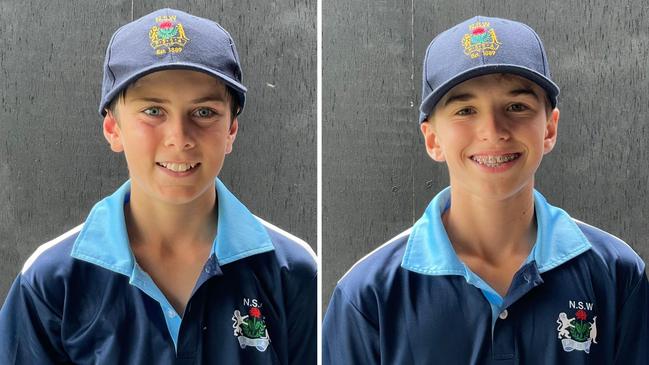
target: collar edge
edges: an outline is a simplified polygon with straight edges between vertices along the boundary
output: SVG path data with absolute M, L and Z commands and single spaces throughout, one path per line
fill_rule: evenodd
M 220 258 L 217 256 L 218 263 L 222 266 L 239 260 L 259 254 L 272 251 L 275 249 L 272 243 L 268 243 L 268 244 L 235 254 L 224 258 Z

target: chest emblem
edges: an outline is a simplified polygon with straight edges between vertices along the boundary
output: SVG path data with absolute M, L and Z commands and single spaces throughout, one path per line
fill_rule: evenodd
M 561 342 L 564 351 L 569 352 L 576 350 L 589 353 L 592 344 L 597 344 L 597 316 L 593 316 L 593 304 L 579 301 L 569 301 L 569 311 L 559 313 L 557 323 L 558 338 Z
M 243 315 L 240 310 L 234 310 L 232 318 L 233 322 L 234 335 L 237 339 L 241 348 L 252 347 L 261 352 L 266 350 L 270 342 L 266 324 L 261 311 L 262 304 L 256 299 L 246 299 L 242 300 L 244 308 Z

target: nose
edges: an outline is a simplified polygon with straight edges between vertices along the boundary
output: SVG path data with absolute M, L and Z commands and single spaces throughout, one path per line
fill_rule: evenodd
M 480 120 L 478 126 L 478 134 L 480 139 L 484 141 L 505 141 L 509 139 L 511 135 L 506 121 L 504 117 L 500 116 L 496 113 L 492 112 L 493 113 L 485 113 Z
M 195 146 L 195 141 L 192 135 L 191 124 L 192 122 L 181 116 L 170 116 L 165 122 L 165 146 L 172 147 L 182 150 L 190 149 Z

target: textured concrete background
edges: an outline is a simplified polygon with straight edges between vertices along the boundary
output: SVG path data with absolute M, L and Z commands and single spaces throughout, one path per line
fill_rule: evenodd
M 649 4 L 642 0 L 495 1 L 373 0 L 330 0 L 323 3 L 323 298 L 325 307 L 335 283 L 353 263 L 381 244 L 409 227 L 418 219 L 433 196 L 449 183 L 446 168 L 427 158 L 417 122 L 421 85 L 421 67 L 425 49 L 436 34 L 474 15 L 497 16 L 523 21 L 536 30 L 544 41 L 554 79 L 561 86 L 558 148 L 545 158 L 537 175 L 537 187 L 552 204 L 562 207 L 574 217 L 606 230 L 628 242 L 645 260 L 649 259 L 648 190 L 649 116 Z
M 0 202 L 0 302 L 4 302 L 5 295 L 24 262 L 37 246 L 81 223 L 95 202 L 114 191 L 128 176 L 123 156 L 111 152 L 101 133 L 101 120 L 97 113 L 103 60 L 106 46 L 112 33 L 120 26 L 158 8 L 169 6 L 215 20 L 231 33 L 236 42 L 243 68 L 244 82 L 249 91 L 245 111 L 239 119 L 240 128 L 233 154 L 228 157 L 220 178 L 255 214 L 308 241 L 316 249 L 316 2 L 309 0 L 281 0 L 270 2 L 233 1 L 142 1 L 28 0 L 24 1 L 0 1 Z

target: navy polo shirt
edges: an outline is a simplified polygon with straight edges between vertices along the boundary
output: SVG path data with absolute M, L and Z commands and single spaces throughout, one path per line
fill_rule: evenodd
M 526 261 L 515 275 L 504 298 L 459 260 L 444 229 L 441 216 L 450 205 L 450 188 L 437 195 L 414 226 L 383 245 L 357 263 L 339 282 L 333 294 L 325 317 L 323 331 L 323 364 L 531 364 L 649 364 L 649 287 L 643 262 L 628 245 L 608 233 L 573 219 L 564 211 L 548 204 L 540 193 L 534 192 L 537 233 L 536 241 Z
M 184 313 L 177 313 L 149 275 L 138 266 L 129 245 L 123 209 L 130 196 L 130 182 L 125 184 L 113 194 L 95 205 L 84 224 L 43 245 L 28 259 L 13 285 L 0 313 L 0 364 L 49 364 L 53 363 L 104 364 L 316 364 L 317 297 L 316 266 L 314 253 L 303 241 L 252 215 L 217 178 L 218 219 L 217 231 L 210 256 L 194 288 Z

